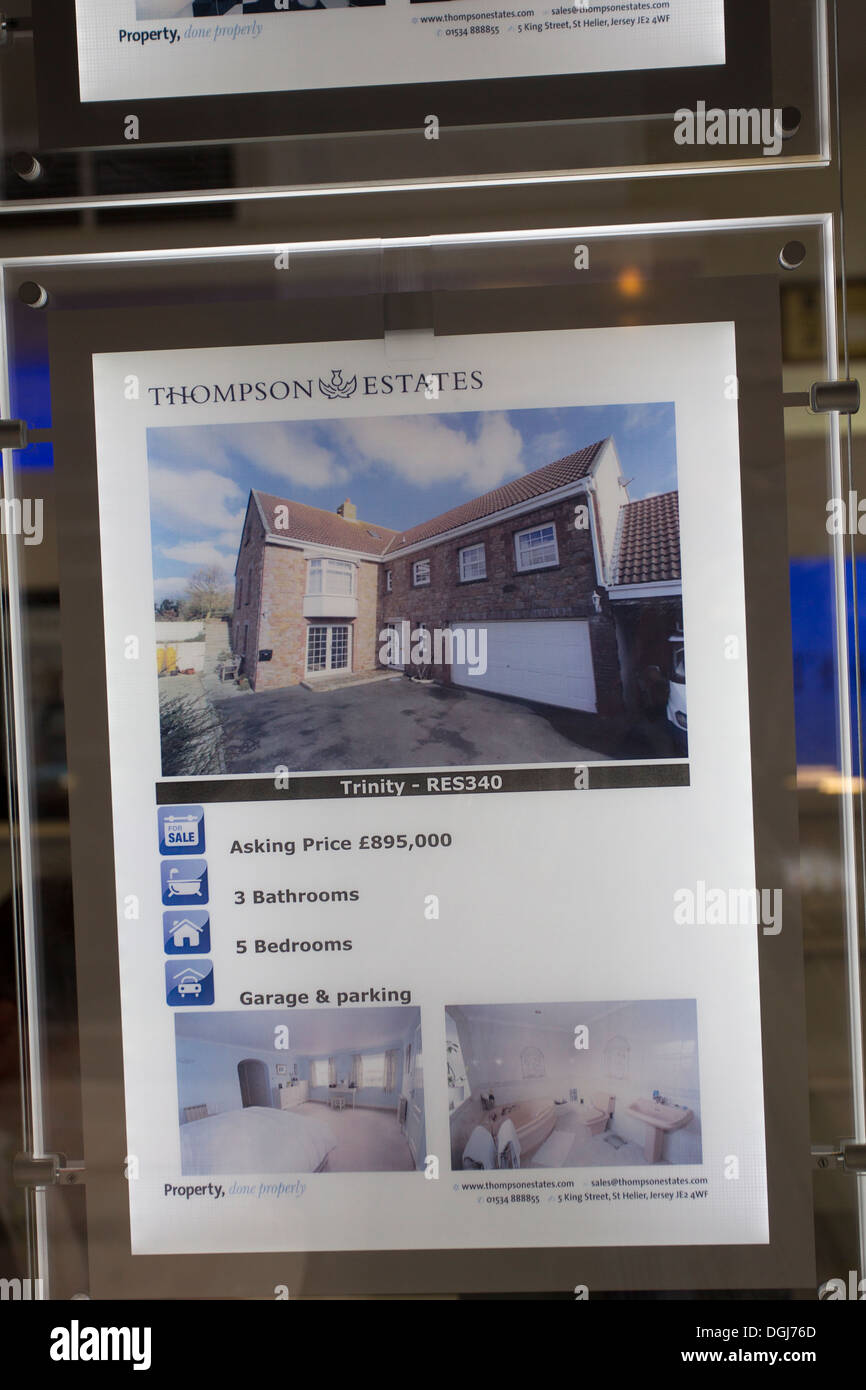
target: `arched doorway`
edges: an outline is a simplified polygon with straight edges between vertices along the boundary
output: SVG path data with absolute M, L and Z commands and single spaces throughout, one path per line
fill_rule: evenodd
M 272 1108 L 272 1098 L 268 1066 L 260 1059 L 244 1059 L 237 1066 L 243 1108 L 252 1106 Z

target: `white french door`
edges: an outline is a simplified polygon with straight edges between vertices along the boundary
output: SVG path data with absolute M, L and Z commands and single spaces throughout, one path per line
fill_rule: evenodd
M 307 636 L 306 665 L 306 674 L 312 674 L 351 670 L 351 627 L 347 624 L 317 624 L 309 626 Z

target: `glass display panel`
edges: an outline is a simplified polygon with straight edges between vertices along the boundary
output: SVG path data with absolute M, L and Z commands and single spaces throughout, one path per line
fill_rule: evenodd
M 31 35 L 23 18 L 0 53 L 6 79 L 4 200 L 50 206 L 76 199 L 220 194 L 229 189 L 328 187 L 481 179 L 608 176 L 614 171 L 821 162 L 829 157 L 828 97 L 823 64 L 831 37 L 825 0 L 626 0 L 625 5 L 556 5 L 527 10 L 487 10 L 468 0 L 394 0 L 384 5 L 344 5 L 326 13 L 228 11 L 219 15 L 193 15 L 168 0 L 138 17 L 135 0 L 86 0 L 62 8 L 35 0 Z
M 271 254 L 9 268 L 7 306 L 13 347 L 34 333 L 52 352 L 52 427 L 58 507 L 71 791 L 78 943 L 92 1291 L 121 1286 L 126 1297 L 173 1287 L 172 1256 L 204 1257 L 197 1289 L 263 1296 L 278 1267 L 300 1293 L 362 1291 L 349 1252 L 365 1251 L 365 1291 L 573 1287 L 575 1258 L 595 1289 L 813 1286 L 805 1077 L 791 644 L 785 535 L 786 413 L 804 408 L 783 364 L 780 257 L 796 231 L 820 306 L 816 342 L 828 343 L 830 252 L 820 218 L 812 225 L 519 239 L 292 253 L 291 318 L 273 296 Z M 839 479 L 839 446 L 818 416 L 808 455 Z M 40 317 L 15 298 L 20 283 L 44 280 L 52 307 Z M 353 568 L 353 585 L 317 583 L 329 561 Z M 320 1148 L 285 1162 L 288 1129 Z M 593 274 L 576 289 L 581 245 Z M 847 757 L 844 724 L 828 759 Z M 357 1145 L 359 1117 L 380 1131 Z M 129 1255 L 116 1244 L 130 1219 Z

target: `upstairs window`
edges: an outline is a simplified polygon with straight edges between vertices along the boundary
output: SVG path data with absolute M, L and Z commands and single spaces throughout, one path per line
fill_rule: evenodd
M 392 570 L 387 569 L 385 573 L 385 588 L 388 593 L 392 592 L 392 580 L 393 582 Z
M 307 595 L 352 596 L 355 591 L 355 566 L 351 562 L 327 558 L 315 558 L 308 561 Z
M 516 533 L 515 540 L 516 563 L 518 571 L 530 571 L 558 564 L 558 551 L 554 524 L 553 523 Z
M 429 585 L 431 581 L 431 561 L 428 559 L 414 562 L 413 567 L 413 586 L 417 587 Z
M 460 549 L 459 554 L 459 578 L 461 582 L 466 582 L 486 578 L 486 558 L 485 547 L 483 543 Z

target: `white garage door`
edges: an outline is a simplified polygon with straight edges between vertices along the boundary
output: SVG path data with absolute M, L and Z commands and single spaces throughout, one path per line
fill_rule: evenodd
M 453 666 L 453 683 L 472 689 L 507 695 L 573 709 L 596 712 L 596 692 L 588 622 L 578 620 L 545 621 L 528 620 L 516 622 L 491 622 L 482 628 L 467 628 L 467 655 L 474 656 L 483 650 L 479 645 L 483 630 L 487 635 L 487 669 L 483 674 L 471 675 L 472 662 Z

